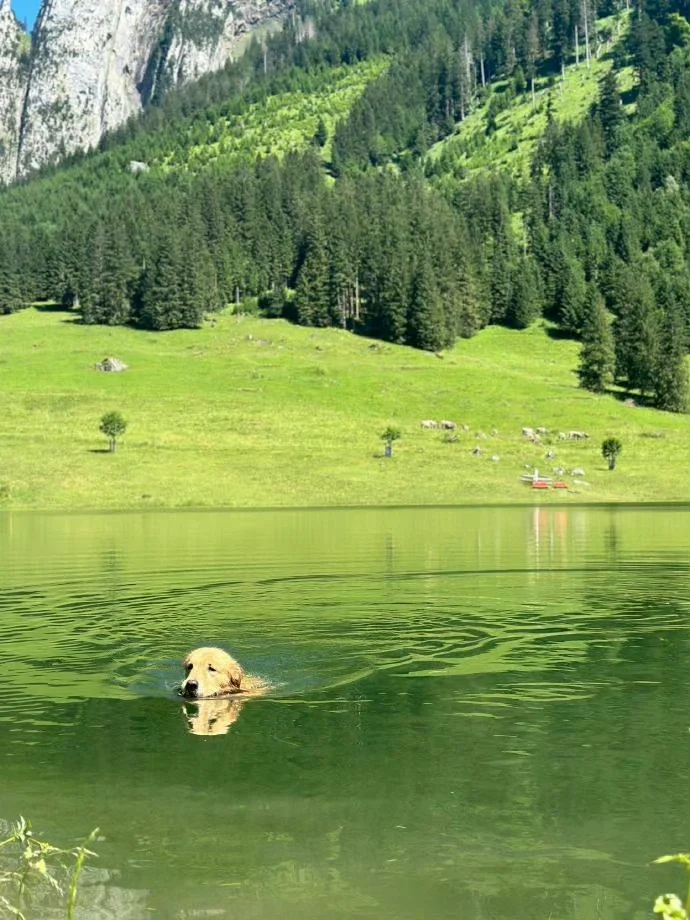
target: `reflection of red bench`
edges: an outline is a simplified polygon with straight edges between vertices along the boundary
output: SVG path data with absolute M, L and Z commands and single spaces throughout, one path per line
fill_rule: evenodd
M 567 483 L 559 481 L 553 483 L 553 488 L 558 489 L 567 489 L 568 487 Z
M 537 480 L 532 483 L 532 489 L 549 489 L 549 484 L 542 480 Z

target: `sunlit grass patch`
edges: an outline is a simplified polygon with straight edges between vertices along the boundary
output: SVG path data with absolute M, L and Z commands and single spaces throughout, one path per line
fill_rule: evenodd
M 389 63 L 384 57 L 349 66 L 345 66 L 317 74 L 304 74 L 301 89 L 272 95 L 261 101 L 243 108 L 241 112 L 225 115 L 212 122 L 200 120 L 189 128 L 185 143 L 167 155 L 160 165 L 165 170 L 183 167 L 197 170 L 216 162 L 250 161 L 271 155 L 281 157 L 288 153 L 303 151 L 311 144 L 321 121 L 327 129 L 328 139 L 323 149 L 324 158 L 328 160 L 333 135 L 337 121 L 347 116 L 354 103 L 364 91 L 368 83 L 383 74 Z
M 625 406 L 619 398 L 590 394 L 576 386 L 577 342 L 550 339 L 542 324 L 522 333 L 494 326 L 439 357 L 412 349 L 380 343 L 336 329 L 305 329 L 288 323 L 224 314 L 200 330 L 153 334 L 129 329 L 79 325 L 67 314 L 32 309 L 1 320 L 0 351 L 4 417 L 0 454 L 0 501 L 5 508 L 248 507 L 288 505 L 464 503 L 536 500 L 519 479 L 528 465 L 548 472 L 555 467 L 586 469 L 586 482 L 577 495 L 546 494 L 538 500 L 676 501 L 688 498 L 687 452 L 690 430 L 689 417 Z M 111 409 L 121 412 L 129 426 L 114 455 L 99 430 L 100 418 Z M 599 447 L 606 436 L 618 436 L 624 447 L 615 472 L 609 473 Z M 453 420 L 460 426 L 457 441 L 446 442 L 441 431 L 421 430 L 422 419 Z M 99 373 L 93 365 L 108 354 L 123 359 L 130 369 L 121 374 Z M 521 427 L 545 426 L 555 435 L 540 446 L 525 442 Z M 390 461 L 385 458 L 380 435 L 389 424 L 402 432 Z M 557 441 L 558 431 L 587 430 L 588 441 Z M 557 453 L 553 462 L 544 458 L 549 447 Z
M 428 154 L 430 162 L 443 158 L 444 172 L 459 179 L 478 170 L 505 169 L 517 175 L 529 168 L 536 144 L 546 129 L 549 99 L 554 118 L 560 121 L 577 121 L 583 118 L 597 97 L 601 80 L 612 66 L 610 51 L 603 50 L 598 57 L 592 56 L 590 66 L 584 61 L 584 47 L 580 63 L 567 66 L 563 75 L 540 76 L 536 81 L 534 100 L 529 86 L 515 97 L 512 81 L 499 81 L 492 86 L 483 103 L 459 125 L 453 134 L 435 146 Z M 599 33 L 609 31 L 616 41 L 622 40 L 627 28 L 627 14 L 621 14 L 598 21 Z M 494 99 L 505 97 L 505 108 L 497 114 L 495 131 L 487 131 L 489 107 Z M 619 89 L 623 94 L 633 87 L 633 73 L 630 67 L 619 69 Z

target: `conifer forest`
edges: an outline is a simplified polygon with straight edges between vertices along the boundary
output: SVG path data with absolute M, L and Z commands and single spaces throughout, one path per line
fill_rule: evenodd
M 103 138 L 98 149 L 72 156 L 0 192 L 0 313 L 12 313 L 34 302 L 54 302 L 80 313 L 85 324 L 132 325 L 153 331 L 199 326 L 208 315 L 229 305 L 309 326 L 338 326 L 379 339 L 437 352 L 493 323 L 523 329 L 544 316 L 555 334 L 582 341 L 579 376 L 582 387 L 601 393 L 614 381 L 658 409 L 687 411 L 690 284 L 690 8 L 684 0 L 557 0 L 375 0 L 362 4 L 347 0 L 302 0 L 282 31 L 252 44 L 242 58 L 198 82 L 156 98 L 143 115 Z M 518 105 L 542 128 L 528 140 L 515 128 L 509 157 L 494 161 L 491 140 Z M 578 118 L 564 118 L 559 111 L 568 74 L 575 88 L 596 69 L 596 88 Z

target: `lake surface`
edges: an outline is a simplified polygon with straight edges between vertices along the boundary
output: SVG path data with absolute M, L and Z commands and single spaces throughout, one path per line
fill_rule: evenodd
M 80 895 L 81 918 L 129 920 L 208 917 L 405 920 L 538 920 L 544 918 L 646 919 L 657 893 L 683 889 L 681 869 L 648 865 L 659 854 L 689 850 L 690 514 L 687 509 L 459 509 L 83 515 L 0 515 L 0 830 L 22 813 L 51 841 L 71 846 L 98 824 L 102 831 Z M 203 713 L 174 695 L 184 653 L 203 644 L 219 644 L 275 686 L 269 697 Z

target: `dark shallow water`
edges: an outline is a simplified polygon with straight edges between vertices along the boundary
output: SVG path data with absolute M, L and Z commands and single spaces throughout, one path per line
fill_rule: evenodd
M 404 920 L 594 918 L 625 920 L 647 917 L 656 894 L 683 886 L 680 869 L 648 866 L 661 853 L 688 850 L 690 605 L 688 509 L 569 509 L 446 509 L 295 512 L 0 516 L 0 826 L 24 813 L 47 838 L 69 845 L 100 825 L 99 858 L 86 872 L 81 898 L 82 918 L 209 917 Z M 202 644 L 220 644 L 276 687 L 268 697 L 237 707 L 185 712 L 173 689 L 185 651 Z

